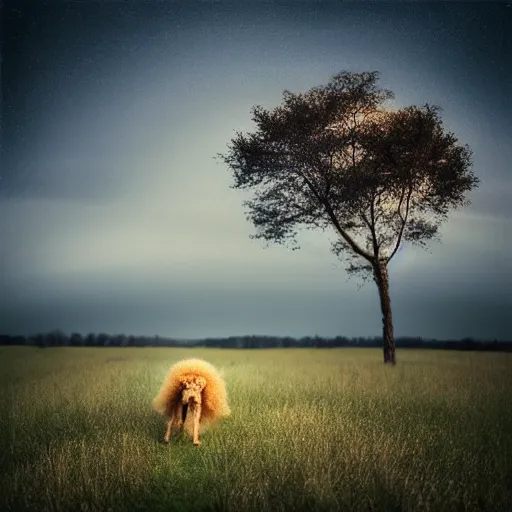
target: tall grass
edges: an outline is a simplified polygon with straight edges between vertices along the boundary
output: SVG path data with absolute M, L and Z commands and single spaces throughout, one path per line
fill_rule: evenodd
M 0 348 L 0 510 L 158 511 L 365 510 L 512 510 L 512 358 L 510 354 L 471 353 L 401 350 L 397 367 L 383 366 L 381 350 L 363 349 L 238 351 L 202 349 L 111 348 L 78 348 L 40 349 L 24 347 Z M 185 437 L 168 446 L 162 443 L 165 421 L 151 411 L 151 403 L 170 365 L 181 358 L 203 357 L 221 369 L 226 379 L 233 415 L 202 435 L 199 449 Z

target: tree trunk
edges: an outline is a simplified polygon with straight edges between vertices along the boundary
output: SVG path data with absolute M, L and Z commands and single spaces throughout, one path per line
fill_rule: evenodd
M 394 335 L 393 328 L 391 304 L 389 293 L 389 277 L 386 265 L 380 264 L 374 265 L 374 279 L 377 285 L 379 293 L 381 309 L 383 317 L 382 318 L 383 325 L 384 363 L 395 365 L 396 364 Z

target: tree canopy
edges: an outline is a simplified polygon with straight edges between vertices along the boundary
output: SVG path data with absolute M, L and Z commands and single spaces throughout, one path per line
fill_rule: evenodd
M 316 87 L 305 93 L 283 92 L 283 105 L 268 111 L 258 105 L 251 110 L 258 131 L 248 134 L 237 133 L 229 148 L 229 153 L 221 156 L 232 170 L 235 182 L 233 188 L 254 190 L 254 197 L 244 203 L 249 209 L 248 217 L 258 230 L 252 237 L 279 243 L 292 243 L 292 248 L 298 248 L 296 237 L 298 227 L 326 229 L 331 226 L 340 236 L 331 249 L 338 255 L 358 256 L 368 263 L 377 260 L 386 263 L 394 256 L 402 240 L 422 245 L 437 235 L 440 222 L 445 219 L 449 210 L 467 204 L 465 193 L 473 188 L 479 180 L 468 169 L 471 164 L 471 150 L 466 146 L 460 146 L 453 133 L 445 133 L 440 117 L 441 107 L 427 105 L 392 110 L 385 104 L 394 97 L 393 92 L 377 88 L 378 72 L 351 73 L 342 71 L 325 86 Z M 367 264 L 351 266 L 351 270 L 368 268 Z
M 441 108 L 427 104 L 394 109 L 389 103 L 394 97 L 393 92 L 377 87 L 378 71 L 358 73 L 344 71 L 334 76 L 327 85 L 315 87 L 304 93 L 283 92 L 283 103 L 270 111 L 258 105 L 252 109 L 252 118 L 258 129 L 252 133 L 236 133 L 225 155 L 219 155 L 232 171 L 235 189 L 250 189 L 254 196 L 245 202 L 248 218 L 256 228 L 256 234 L 250 237 L 297 247 L 296 236 L 299 228 L 333 230 L 337 236 L 330 249 L 339 257 L 347 259 L 349 273 L 363 272 L 363 277 L 373 276 L 379 287 L 382 301 L 389 303 L 386 266 L 396 253 L 402 242 L 408 242 L 425 247 L 429 241 L 438 236 L 438 229 L 450 210 L 469 204 L 465 195 L 479 184 L 472 171 L 472 153 L 468 146 L 460 144 L 454 134 L 445 130 L 440 116 Z

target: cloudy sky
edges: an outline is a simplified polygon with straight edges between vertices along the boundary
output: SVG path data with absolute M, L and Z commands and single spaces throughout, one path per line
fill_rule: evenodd
M 270 109 L 280 103 L 284 88 L 297 92 L 325 83 L 338 71 L 381 71 L 380 85 L 395 91 L 397 105 L 439 104 L 446 127 L 474 151 L 474 171 L 482 183 L 471 196 L 472 206 L 454 213 L 442 229 L 442 244 L 432 244 L 429 252 L 405 246 L 390 264 L 392 302 L 396 335 L 448 338 L 467 336 L 512 339 L 511 311 L 512 157 L 512 71 L 512 7 L 504 3 L 396 3 L 288 1 L 288 3 L 188 1 L 4 1 L 2 55 L 2 158 L 0 172 L 0 333 L 27 334 L 58 328 L 68 331 L 158 335 L 185 338 L 246 334 L 375 336 L 382 331 L 377 289 L 372 281 L 361 288 L 329 251 L 330 235 L 307 232 L 299 236 L 300 252 L 248 239 L 254 228 L 245 218 L 242 201 L 250 196 L 232 189 L 229 170 L 214 158 L 237 132 L 254 130 L 249 109 L 258 104 Z

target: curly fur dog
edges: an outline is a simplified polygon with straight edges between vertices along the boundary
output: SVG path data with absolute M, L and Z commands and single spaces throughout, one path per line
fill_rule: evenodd
M 153 408 L 159 413 L 168 418 L 167 430 L 165 436 L 165 442 L 169 442 L 174 428 L 181 430 L 185 429 L 188 433 L 193 435 L 193 442 L 196 446 L 200 444 L 199 437 L 199 430 L 223 417 L 229 416 L 230 410 L 227 401 L 225 382 L 213 365 L 201 359 L 192 358 L 180 361 L 171 367 L 158 394 L 153 401 Z M 193 416 L 193 432 L 190 431 L 189 422 L 185 422 L 189 411 Z

